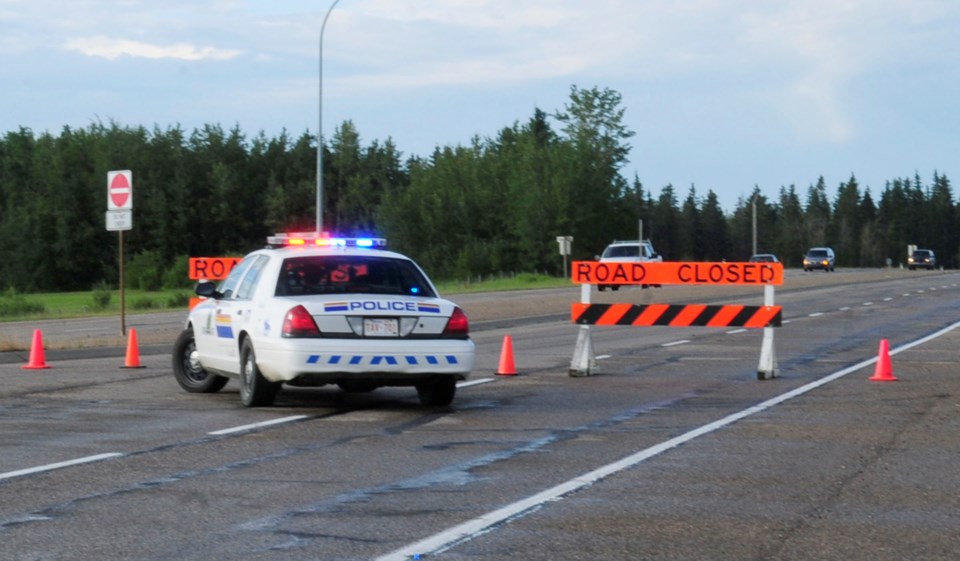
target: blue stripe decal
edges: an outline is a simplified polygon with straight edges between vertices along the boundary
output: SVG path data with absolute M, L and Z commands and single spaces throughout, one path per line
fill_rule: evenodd
M 217 336 L 220 338 L 227 338 L 232 339 L 233 335 L 232 328 L 228 325 L 217 325 L 216 328 Z
M 401 356 L 391 355 L 378 355 L 370 357 L 369 365 L 378 365 L 385 364 L 394 366 L 399 365 L 402 361 L 409 365 L 413 366 L 425 364 L 432 365 L 440 365 L 443 360 L 450 365 L 455 365 L 460 364 L 456 355 L 444 355 L 441 357 L 434 355 L 427 355 L 420 357 L 413 355 L 405 355 Z M 328 365 L 339 365 L 346 357 L 343 355 L 330 355 L 324 362 Z M 324 364 L 323 355 L 308 355 L 306 359 L 306 364 Z M 349 357 L 348 361 L 349 365 L 354 366 L 361 365 L 364 361 L 363 355 L 354 355 Z

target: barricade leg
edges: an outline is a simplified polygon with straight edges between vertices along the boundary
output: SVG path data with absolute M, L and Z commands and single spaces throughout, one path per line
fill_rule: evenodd
M 774 338 L 774 328 L 765 326 L 763 336 L 761 354 L 757 372 L 757 380 L 772 379 L 778 375 L 778 366 L 775 349 Z M 764 287 L 764 306 L 774 306 L 774 286 L 768 285 Z
M 597 365 L 592 346 L 590 326 L 584 324 L 580 329 L 574 353 L 569 372 L 569 375 L 573 377 L 582 377 L 592 375 L 596 369 Z

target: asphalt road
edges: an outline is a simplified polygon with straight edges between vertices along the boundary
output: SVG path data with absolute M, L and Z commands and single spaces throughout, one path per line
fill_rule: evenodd
M 162 334 L 179 329 L 176 315 L 142 323 L 144 369 L 122 369 L 123 341 L 93 346 L 98 322 L 43 327 L 46 338 L 62 342 L 46 354 L 51 369 L 24 371 L 25 353 L 5 353 L 0 375 L 0 560 L 347 560 L 438 559 L 531 560 L 956 559 L 960 546 L 957 459 L 960 454 L 960 332 L 960 273 L 840 272 L 834 274 L 792 273 L 777 294 L 786 324 L 775 332 L 779 377 L 756 381 L 762 333 L 752 330 L 697 328 L 592 328 L 598 368 L 594 377 L 567 375 L 579 327 L 569 322 L 569 304 L 578 289 L 456 297 L 471 317 L 479 357 L 471 385 L 461 387 L 450 408 L 421 408 L 413 391 L 397 387 L 354 396 L 330 388 L 284 390 L 273 409 L 241 408 L 234 381 L 216 395 L 185 395 L 173 380 Z M 667 287 L 594 294 L 595 301 L 759 303 L 760 293 Z M 881 338 L 890 342 L 894 382 L 871 382 Z M 519 376 L 495 376 L 502 339 L 511 334 Z

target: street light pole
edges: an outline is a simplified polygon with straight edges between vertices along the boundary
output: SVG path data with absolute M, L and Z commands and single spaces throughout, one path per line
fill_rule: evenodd
M 319 40 L 319 74 L 318 133 L 316 183 L 317 183 L 316 194 L 316 232 L 319 234 L 323 229 L 322 209 L 323 189 L 323 119 L 322 121 L 323 109 L 322 101 L 323 95 L 323 40 L 325 28 L 329 17 L 333 9 L 340 0 L 334 0 L 324 17 L 321 28 Z

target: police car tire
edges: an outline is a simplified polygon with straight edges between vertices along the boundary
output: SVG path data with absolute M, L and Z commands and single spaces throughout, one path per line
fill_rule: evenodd
M 272 405 L 281 384 L 268 381 L 261 373 L 256 363 L 256 355 L 251 341 L 248 337 L 243 343 L 241 349 L 240 380 L 240 393 L 242 404 L 248 407 L 267 406 Z
M 172 365 L 176 381 L 186 391 L 192 393 L 214 393 L 222 389 L 228 383 L 228 377 L 212 374 L 202 369 L 190 356 L 196 352 L 194 336 L 192 329 L 185 329 L 180 334 L 175 342 L 172 355 Z
M 421 404 L 427 406 L 446 406 L 451 404 L 454 398 L 456 391 L 456 380 L 451 377 L 444 377 L 431 382 L 418 384 L 416 388 Z

